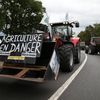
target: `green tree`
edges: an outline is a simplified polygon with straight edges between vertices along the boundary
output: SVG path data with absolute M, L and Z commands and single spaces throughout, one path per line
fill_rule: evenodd
M 94 34 L 92 35 L 96 36 L 100 36 L 100 24 L 94 24 Z
M 91 36 L 93 32 L 93 30 L 94 28 L 90 25 L 86 27 L 85 30 L 86 31 L 81 31 L 79 35 L 79 36 L 81 39 L 81 41 L 85 41 L 87 44 L 90 40 Z
M 7 34 L 25 34 L 32 33 L 33 29 L 37 27 L 37 26 L 40 22 L 43 16 L 44 8 L 42 5 L 42 2 L 34 0 L 2 0 L 2 1 L 0 5 L 0 30 Z
M 88 44 L 91 38 L 91 37 L 95 37 L 100 36 L 100 24 L 93 24 L 95 25 L 90 25 L 85 28 L 85 31 L 81 31 L 79 35 L 79 36 L 81 39 L 81 41 L 85 41 L 86 43 L 87 44 Z

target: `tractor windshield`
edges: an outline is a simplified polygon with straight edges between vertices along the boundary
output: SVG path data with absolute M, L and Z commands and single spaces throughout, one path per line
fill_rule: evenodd
M 63 38 L 67 36 L 67 26 L 64 25 L 60 26 L 55 25 L 57 26 L 52 26 L 52 30 L 53 36 L 57 36 Z

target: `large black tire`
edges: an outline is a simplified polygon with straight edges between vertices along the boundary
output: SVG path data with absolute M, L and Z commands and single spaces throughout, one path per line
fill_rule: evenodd
M 91 54 L 95 54 L 96 52 L 94 51 L 96 51 L 94 46 L 92 44 L 91 46 L 90 44 L 88 53 Z
M 73 69 L 74 64 L 73 66 L 74 62 L 73 50 L 73 46 L 71 45 L 66 45 L 68 44 L 64 45 L 58 48 L 58 50 L 60 61 L 60 68 L 62 71 L 63 72 L 71 72 Z
M 89 46 L 86 45 L 85 49 L 85 53 L 88 54 L 89 50 Z
M 75 54 L 74 59 L 74 63 L 76 64 L 80 63 L 81 57 L 81 53 L 80 46 L 78 45 L 75 47 L 74 56 Z

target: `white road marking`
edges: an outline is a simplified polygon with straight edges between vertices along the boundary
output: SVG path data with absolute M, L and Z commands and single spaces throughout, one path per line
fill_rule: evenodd
M 79 73 L 81 71 L 85 64 L 87 60 L 87 55 L 85 53 L 85 59 L 81 65 L 79 67 L 71 76 L 58 90 L 47 100 L 57 100 L 68 87 Z

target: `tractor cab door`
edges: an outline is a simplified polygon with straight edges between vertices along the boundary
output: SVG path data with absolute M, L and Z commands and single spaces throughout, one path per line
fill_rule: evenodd
M 66 40 L 66 38 L 68 35 L 68 30 L 67 25 L 61 24 L 53 24 L 52 26 L 51 24 L 52 34 L 52 39 L 59 38 L 63 39 L 61 40 Z

